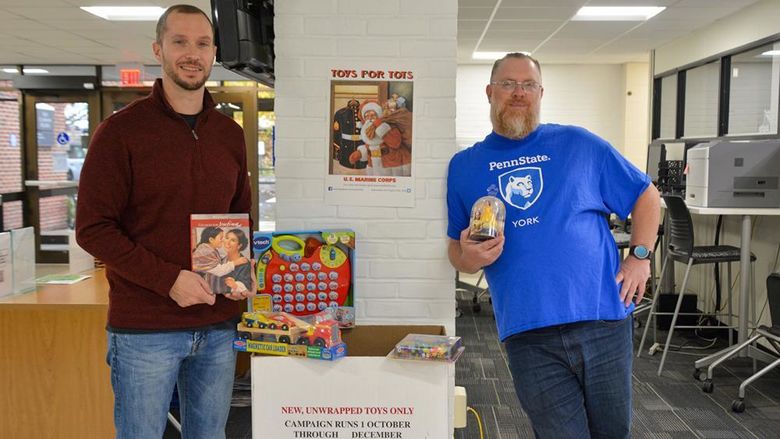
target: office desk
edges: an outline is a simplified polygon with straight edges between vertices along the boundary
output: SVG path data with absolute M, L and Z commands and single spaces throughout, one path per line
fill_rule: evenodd
M 108 302 L 108 286 L 103 270 L 96 270 L 91 278 L 72 285 L 39 285 L 36 291 L 0 299 L 0 429 L 0 438 L 114 438 L 113 415 L 113 395 L 110 382 L 110 370 L 106 363 L 106 336 L 105 327 Z
M 773 216 L 780 215 L 780 208 L 737 208 L 699 207 L 687 205 L 688 209 L 692 214 L 703 215 L 718 215 L 741 216 L 740 251 L 740 289 L 738 335 L 738 343 L 744 342 L 749 336 L 748 319 L 749 309 L 751 272 L 750 261 L 752 232 L 751 228 L 753 216 Z M 740 352 L 740 356 L 750 356 L 765 362 L 770 362 L 774 359 L 762 351 L 750 347 L 744 354 Z M 718 353 L 698 360 L 695 364 L 697 369 L 708 365 L 717 359 Z

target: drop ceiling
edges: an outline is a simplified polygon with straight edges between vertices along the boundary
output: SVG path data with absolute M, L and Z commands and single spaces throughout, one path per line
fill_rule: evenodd
M 619 63 L 648 60 L 650 50 L 716 21 L 754 3 L 759 0 L 459 0 L 458 33 L 458 59 L 460 63 L 476 63 L 471 57 L 472 51 L 529 51 L 545 63 Z M 98 4 L 104 6 L 129 4 L 169 6 L 181 0 L 101 0 L 97 1 L 73 0 L 0 0 L 0 64 L 113 64 L 130 63 L 156 64 L 151 51 L 151 44 L 154 38 L 154 24 L 149 22 L 110 22 L 81 11 L 78 6 Z M 596 22 L 570 21 L 577 10 L 584 5 L 595 6 L 667 6 L 666 10 L 647 22 Z M 210 6 L 209 0 L 190 0 L 193 4 L 207 11 Z

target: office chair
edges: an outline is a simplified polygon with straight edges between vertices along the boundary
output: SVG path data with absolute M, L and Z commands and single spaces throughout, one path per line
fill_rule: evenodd
M 626 220 L 623 225 L 611 225 L 613 238 L 620 253 L 621 260 L 625 258 L 625 252 L 630 246 L 630 220 Z M 656 268 L 655 257 L 655 253 L 661 239 L 656 239 L 653 249 L 653 256 L 650 261 L 650 269 L 651 273 L 650 282 L 650 292 L 655 292 L 656 280 L 655 274 Z M 650 309 L 652 301 L 652 294 L 646 294 L 642 299 L 639 304 L 636 305 L 632 314 L 636 316 Z M 658 237 L 663 236 L 663 225 L 659 225 Z M 635 328 L 641 327 L 640 320 L 635 318 L 634 323 Z
M 713 369 L 760 339 L 765 339 L 773 346 L 776 351 L 780 353 L 780 273 L 771 273 L 767 279 L 767 298 L 769 307 L 771 327 L 763 325 L 757 328 L 751 337 L 740 344 L 735 346 L 716 361 L 709 366 L 707 372 L 707 377 L 702 386 L 702 390 L 706 393 L 712 393 L 714 388 L 713 379 Z M 740 385 L 737 399 L 733 400 L 731 408 L 735 412 L 740 413 L 745 410 L 744 400 L 747 386 L 776 367 L 780 364 L 780 357 L 746 379 Z
M 658 300 L 660 293 L 660 283 L 654 293 L 649 315 L 638 350 L 637 357 L 641 355 L 649 328 L 653 319 L 660 315 L 672 315 L 671 322 L 662 355 L 657 374 L 661 375 L 675 328 L 687 329 L 706 328 L 712 329 L 712 327 L 697 325 L 677 325 L 678 315 L 702 315 L 698 313 L 679 312 L 681 307 L 690 272 L 693 265 L 727 263 L 729 297 L 727 306 L 728 312 L 724 314 L 714 314 L 714 316 L 728 316 L 728 322 L 731 323 L 733 315 L 731 306 L 732 298 L 731 263 L 740 261 L 740 251 L 738 247 L 726 245 L 708 246 L 694 246 L 694 229 L 690 213 L 683 199 L 676 195 L 662 195 L 666 205 L 669 223 L 669 233 L 668 248 L 662 266 L 660 275 L 662 279 L 669 263 L 680 262 L 686 264 L 686 269 L 675 307 L 674 312 L 661 312 L 657 310 Z M 719 328 L 729 330 L 729 344 L 733 343 L 733 331 L 737 326 L 719 326 Z M 751 253 L 751 261 L 756 261 L 755 256 Z M 746 315 L 739 318 L 747 318 Z
M 490 296 L 489 288 L 487 284 L 483 287 L 480 286 L 484 279 L 484 271 L 481 271 L 476 284 L 471 284 L 460 280 L 460 273 L 456 271 L 456 292 L 469 292 L 473 294 L 472 299 L 472 311 L 476 313 L 481 312 L 481 299 L 484 295 L 488 298 L 488 302 L 492 304 L 492 299 Z M 459 317 L 462 313 L 461 309 L 456 309 L 456 313 Z

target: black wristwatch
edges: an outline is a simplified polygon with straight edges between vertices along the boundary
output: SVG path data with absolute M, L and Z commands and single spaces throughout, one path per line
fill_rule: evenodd
M 649 248 L 645 246 L 640 244 L 641 245 L 634 245 L 629 248 L 630 255 L 631 255 L 640 260 L 649 260 L 652 256 L 652 252 Z

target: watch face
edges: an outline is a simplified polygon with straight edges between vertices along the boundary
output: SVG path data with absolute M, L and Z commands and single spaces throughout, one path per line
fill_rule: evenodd
M 650 252 L 648 248 L 642 245 L 638 245 L 634 247 L 633 253 L 637 258 L 641 259 L 645 259 L 649 257 Z

